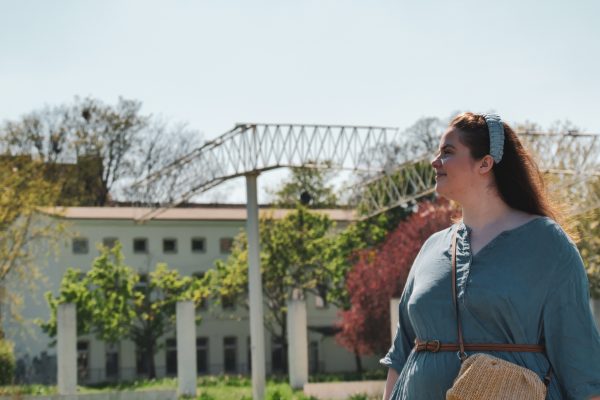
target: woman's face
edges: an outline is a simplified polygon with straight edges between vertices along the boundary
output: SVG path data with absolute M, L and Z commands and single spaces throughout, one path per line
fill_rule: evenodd
M 436 183 L 435 190 L 444 197 L 460 203 L 468 194 L 472 193 L 479 181 L 478 164 L 471 156 L 469 148 L 462 144 L 459 139 L 460 132 L 457 128 L 450 127 L 443 135 L 436 156 L 431 163 L 436 173 Z

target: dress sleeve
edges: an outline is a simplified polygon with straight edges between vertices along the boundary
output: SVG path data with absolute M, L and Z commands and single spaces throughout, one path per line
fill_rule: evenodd
M 588 280 L 582 260 L 575 245 L 569 244 L 566 255 L 553 279 L 543 311 L 543 331 L 547 354 L 553 369 L 552 379 L 557 379 L 560 386 L 568 399 L 587 399 L 593 395 L 600 395 L 600 336 L 590 308 Z
M 387 354 L 379 361 L 382 365 L 393 368 L 400 373 L 404 365 L 409 354 L 414 346 L 415 334 L 407 314 L 407 303 L 412 291 L 413 275 L 410 273 L 402 293 L 399 305 L 399 318 L 395 336 L 392 344 Z

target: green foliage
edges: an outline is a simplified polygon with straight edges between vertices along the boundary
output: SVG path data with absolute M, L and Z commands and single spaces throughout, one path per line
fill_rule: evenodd
M 267 399 L 270 400 L 285 400 L 284 396 L 280 390 L 278 389 L 274 389 L 276 390 L 268 391 L 267 394 Z
M 331 246 L 327 247 L 323 256 L 326 261 L 325 266 L 329 280 L 327 290 L 327 301 L 343 309 L 348 309 L 350 305 L 346 282 L 346 276 L 356 261 L 356 255 L 359 250 L 374 247 L 381 243 L 400 221 L 412 213 L 412 209 L 396 208 L 368 219 L 356 221 L 350 224 L 331 241 Z
M 596 209 L 577 217 L 576 222 L 576 226 L 580 239 L 577 245 L 587 271 L 590 287 L 591 298 L 600 299 L 600 209 Z
M 275 203 L 278 207 L 293 208 L 297 206 L 300 202 L 300 198 L 303 192 L 310 194 L 310 201 L 307 205 L 311 208 L 332 208 L 337 206 L 339 199 L 332 186 L 328 184 L 333 174 L 332 170 L 325 169 L 301 168 L 291 168 L 291 178 L 277 190 L 269 192 L 275 197 Z M 326 168 L 331 166 L 331 162 L 326 162 L 319 165 Z
M 180 276 L 177 270 L 169 270 L 166 264 L 158 264 L 146 280 L 129 266 L 125 265 L 121 250 L 121 246 L 118 242 L 112 249 L 101 247 L 101 254 L 94 261 L 90 270 L 86 274 L 76 269 L 68 269 L 61 283 L 58 296 L 54 297 L 50 291 L 46 296 L 51 312 L 49 320 L 45 322 L 39 321 L 43 331 L 52 337 L 56 336 L 56 317 L 58 305 L 64 303 L 75 303 L 77 312 L 77 330 L 79 335 L 93 333 L 98 339 L 108 342 L 115 342 L 122 339 L 132 339 L 140 351 L 154 355 L 162 345 L 158 343 L 158 339 L 174 328 L 177 301 L 192 300 L 197 305 L 207 296 L 208 292 L 203 280 L 187 276 Z M 148 357 L 150 378 L 154 376 L 153 357 Z
M 347 399 L 350 400 L 368 400 L 368 396 L 365 394 L 354 394 Z
M 260 219 L 259 230 L 261 251 L 260 253 L 263 293 L 268 310 L 265 316 L 265 326 L 275 335 L 284 337 L 286 318 L 286 303 L 295 289 L 305 292 L 319 293 L 330 278 L 323 255 L 331 245 L 333 239 L 330 233 L 334 223 L 325 215 L 311 212 L 301 205 L 297 205 L 296 209 L 289 212 L 283 219 L 275 219 L 268 215 Z M 241 304 L 246 304 L 248 284 L 248 264 L 247 241 L 245 233 L 242 233 L 235 239 L 231 256 L 226 260 L 216 260 L 215 267 L 206 274 L 209 284 L 213 289 L 213 293 L 218 303 L 223 296 L 232 299 Z
M 19 157 L 3 154 L 0 157 L 0 303 L 2 309 L 0 316 L 0 338 L 2 335 L 3 319 L 13 318 L 20 321 L 20 306 L 22 302 L 22 293 L 27 290 L 35 290 L 39 282 L 43 282 L 44 277 L 41 273 L 35 256 L 37 252 L 51 256 L 54 252 L 64 232 L 64 224 L 45 218 L 38 207 L 55 205 L 60 195 L 60 184 L 52 184 L 44 179 L 43 163 L 26 156 Z M 0 151 L 4 144 L 0 136 Z M 9 284 L 5 283 L 10 276 L 11 280 Z
M 217 399 L 206 392 L 202 391 L 201 393 L 200 391 L 198 398 L 197 396 L 197 400 L 217 400 Z
M 0 385 L 7 385 L 13 382 L 16 365 L 13 350 L 13 344 L 5 339 L 0 339 Z

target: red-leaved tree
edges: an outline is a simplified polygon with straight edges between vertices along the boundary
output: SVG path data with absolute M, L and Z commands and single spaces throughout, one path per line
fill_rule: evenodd
M 348 274 L 346 284 L 350 297 L 351 309 L 340 312 L 341 320 L 338 325 L 341 329 L 336 338 L 340 344 L 355 354 L 358 372 L 363 372 L 359 355 L 384 354 L 391 344 L 390 329 L 390 298 L 400 297 L 411 266 L 425 240 L 434 233 L 450 226 L 452 218 L 459 216 L 458 210 L 445 200 L 441 199 L 435 202 L 426 201 L 419 204 L 419 210 L 400 223 L 378 248 L 362 250 L 357 253 L 357 262 Z

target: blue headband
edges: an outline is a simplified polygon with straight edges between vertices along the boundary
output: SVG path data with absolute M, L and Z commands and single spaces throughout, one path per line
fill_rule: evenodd
M 504 138 L 504 130 L 502 121 L 498 115 L 494 114 L 483 114 L 484 117 L 487 124 L 490 138 L 490 154 L 494 160 L 497 165 L 501 161 L 503 156 Z

